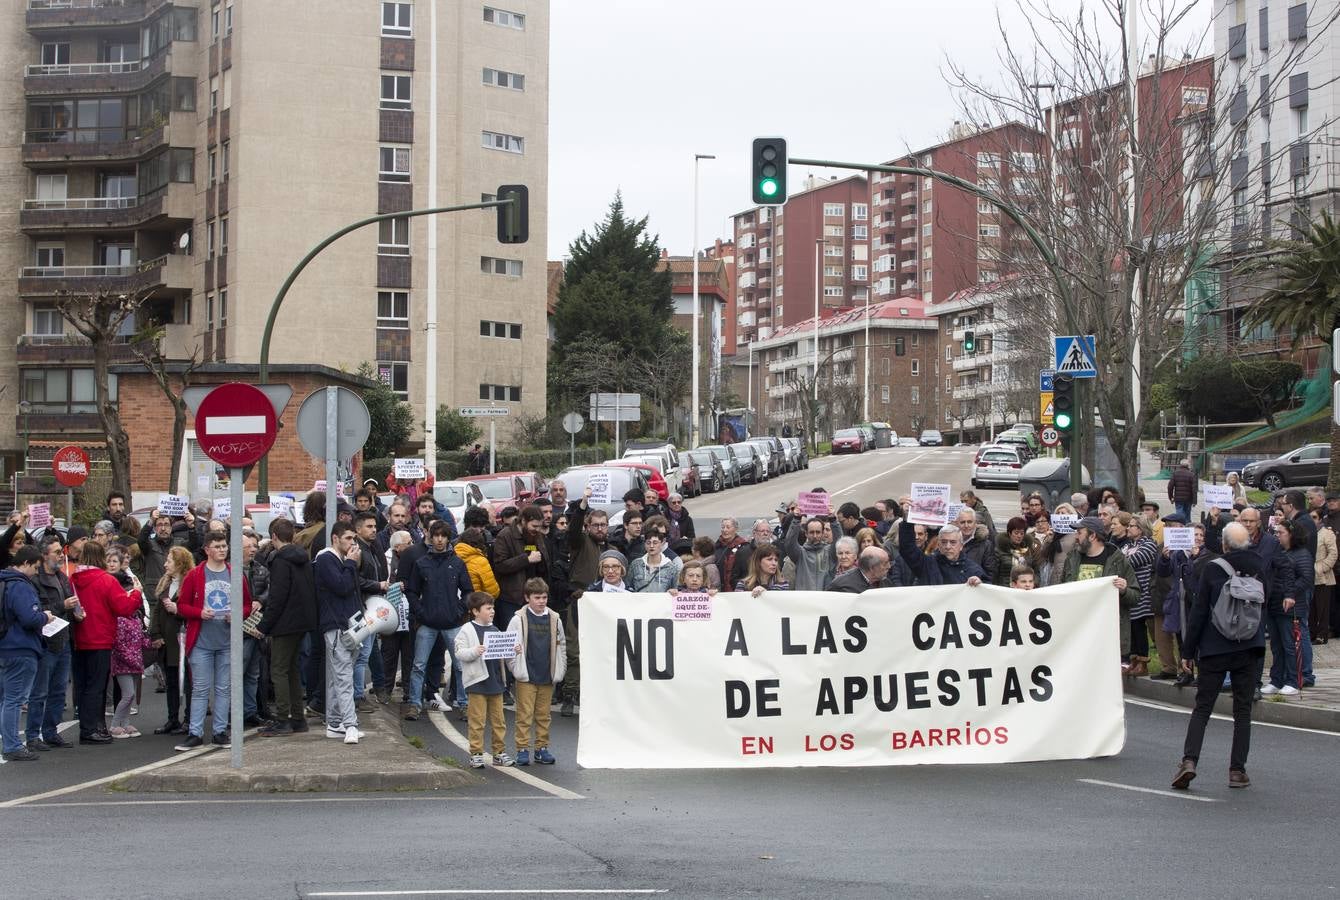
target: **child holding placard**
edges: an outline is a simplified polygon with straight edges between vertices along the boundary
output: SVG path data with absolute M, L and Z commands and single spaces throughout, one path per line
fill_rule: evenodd
M 476 591 L 467 596 L 467 605 L 473 621 L 460 629 L 455 639 L 456 655 L 461 664 L 462 677 L 467 693 L 467 712 L 470 764 L 472 768 L 484 768 L 484 734 L 486 722 L 491 731 L 494 766 L 514 766 L 515 760 L 505 752 L 505 724 L 502 695 L 505 685 L 502 660 L 485 660 L 485 634 L 499 631 L 493 623 L 495 613 L 494 600 L 488 593 Z

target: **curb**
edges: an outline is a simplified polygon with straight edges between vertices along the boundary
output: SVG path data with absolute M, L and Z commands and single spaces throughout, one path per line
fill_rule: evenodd
M 1340 710 L 1308 705 L 1295 701 L 1276 702 L 1263 700 L 1254 703 L 1252 709 L 1252 721 L 1340 733 Z M 1189 709 L 1194 708 L 1196 694 L 1193 688 L 1178 688 L 1170 683 L 1153 681 L 1147 678 L 1124 678 L 1124 695 L 1154 700 Z M 1232 703 L 1230 695 L 1222 694 L 1216 700 L 1214 713 L 1232 716 Z
M 190 774 L 186 773 L 154 772 L 131 776 L 117 785 L 131 792 L 198 793 L 256 792 L 261 793 L 288 792 L 343 792 L 422 791 L 458 788 L 473 784 L 475 780 L 465 771 L 444 767 L 442 771 L 429 773 L 316 773 L 288 775 L 233 773 Z

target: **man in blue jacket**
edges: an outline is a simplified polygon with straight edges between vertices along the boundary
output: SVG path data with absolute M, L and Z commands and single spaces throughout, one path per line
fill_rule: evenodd
M 915 585 L 937 585 L 964 584 L 975 586 L 988 579 L 986 574 L 978 564 L 962 555 L 963 545 L 962 531 L 952 523 L 941 528 L 938 534 L 938 548 L 933 554 L 925 554 L 917 544 L 914 525 L 904 518 L 899 527 L 898 552 L 913 574 Z M 899 501 L 904 509 L 910 508 L 910 498 L 904 497 Z
M 1230 788 L 1245 788 L 1251 784 L 1244 767 L 1249 750 L 1254 681 L 1258 660 L 1264 656 L 1264 617 L 1253 636 L 1245 640 L 1230 640 L 1211 623 L 1212 610 L 1229 578 L 1228 572 L 1215 562 L 1205 568 L 1201 585 L 1189 613 L 1183 645 L 1183 669 L 1189 673 L 1192 661 L 1198 659 L 1199 675 L 1196 704 L 1188 726 L 1182 761 L 1172 781 L 1172 788 L 1185 790 L 1194 778 L 1206 727 L 1225 675 L 1229 676 L 1232 687 L 1234 724 L 1228 780 Z M 1231 566 L 1235 574 L 1262 580 L 1263 570 L 1260 558 L 1251 548 L 1251 537 L 1243 524 L 1231 523 L 1223 531 L 1224 562 Z
M 32 580 L 36 576 L 42 555 L 35 547 L 25 544 L 13 553 L 10 566 L 0 572 L 0 588 L 3 592 L 0 607 L 0 746 L 5 762 L 34 761 L 39 757 L 26 747 L 20 736 L 20 722 L 22 706 L 27 703 L 45 646 L 42 629 L 54 616 L 43 608 Z
M 364 609 L 358 583 L 358 553 L 353 529 L 348 523 L 340 522 L 334 525 L 331 532 L 331 545 L 318 552 L 313 563 L 320 629 L 324 637 L 326 677 L 325 681 L 326 737 L 335 739 L 342 738 L 346 744 L 357 744 L 361 735 L 357 727 L 357 714 L 354 703 L 353 669 L 359 648 L 350 649 L 341 638 L 350 618 Z
M 412 620 L 417 623 L 414 645 L 414 659 L 408 696 L 411 705 L 405 715 L 406 720 L 417 720 L 421 712 L 425 673 L 429 657 L 438 638 L 442 637 L 452 658 L 452 664 L 458 685 L 462 685 L 459 665 L 455 656 L 455 637 L 467 616 L 467 598 L 474 588 L 464 562 L 455 554 L 450 542 L 451 526 L 443 520 L 434 520 L 429 527 L 429 548 L 427 553 L 416 561 L 405 584 L 405 593 L 409 603 Z

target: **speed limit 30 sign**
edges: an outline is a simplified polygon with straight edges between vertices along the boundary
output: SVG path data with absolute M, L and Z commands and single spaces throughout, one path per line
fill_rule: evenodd
M 1042 429 L 1040 436 L 1040 440 L 1043 445 L 1050 448 L 1058 446 L 1061 440 L 1059 432 L 1053 427 L 1048 426 Z

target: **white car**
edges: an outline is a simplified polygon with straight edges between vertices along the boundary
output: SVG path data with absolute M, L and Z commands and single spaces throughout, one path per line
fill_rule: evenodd
M 1007 446 L 993 445 L 983 449 L 974 465 L 971 483 L 973 487 L 985 486 L 991 484 L 1018 487 L 1020 474 L 1024 461 L 1022 453 L 1017 449 Z
M 459 528 L 463 528 L 463 522 L 465 511 L 474 506 L 489 506 L 478 484 L 473 482 L 457 481 L 439 481 L 433 485 L 433 497 L 451 512 Z

